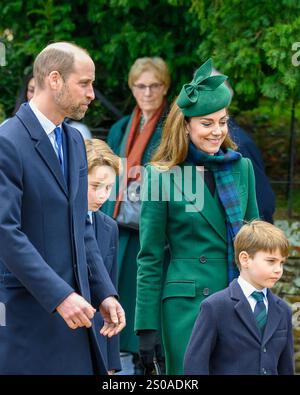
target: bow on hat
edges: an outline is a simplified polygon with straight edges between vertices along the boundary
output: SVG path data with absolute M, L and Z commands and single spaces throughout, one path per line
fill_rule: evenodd
M 182 88 L 180 93 L 177 99 L 177 105 L 182 109 L 189 107 L 197 102 L 199 98 L 199 94 L 203 91 L 213 91 L 223 83 L 227 78 L 225 75 L 211 76 L 212 70 L 212 59 L 209 59 L 195 72 L 193 80 L 189 83 L 185 84 Z

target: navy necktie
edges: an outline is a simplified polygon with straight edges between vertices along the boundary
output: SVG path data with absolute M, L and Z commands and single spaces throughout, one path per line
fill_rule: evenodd
M 262 292 L 255 291 L 251 294 L 253 297 L 257 302 L 254 309 L 254 316 L 258 327 L 261 333 L 262 335 L 263 333 L 266 325 L 267 319 L 267 314 L 266 307 L 264 301 L 265 294 Z
M 92 224 L 91 218 L 88 212 L 87 214 L 86 221 L 90 224 Z
M 63 155 L 62 137 L 62 131 L 60 127 L 56 127 L 54 130 L 56 143 L 57 145 L 57 154 L 61 168 L 63 174 L 64 174 L 64 170 Z

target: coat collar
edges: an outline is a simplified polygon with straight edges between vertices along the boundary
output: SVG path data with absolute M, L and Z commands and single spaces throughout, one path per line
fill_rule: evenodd
M 259 343 L 266 344 L 276 330 L 278 326 L 283 313 L 282 309 L 277 302 L 281 299 L 276 298 L 268 289 L 267 295 L 268 299 L 268 315 L 266 327 L 264 332 L 263 339 L 262 339 L 258 328 L 256 324 L 255 319 L 251 307 L 236 279 L 230 283 L 229 288 L 230 296 L 232 300 L 236 301 L 234 308 L 235 308 L 236 312 L 244 324 Z
M 111 231 L 111 227 L 110 224 L 105 221 L 105 215 L 101 211 L 97 211 L 92 214 L 93 218 L 93 224 L 95 231 L 95 235 L 97 240 L 101 240 L 101 246 L 99 246 L 103 258 L 104 260 L 108 252 Z
M 236 279 L 230 283 L 229 288 L 230 296 L 232 300 L 236 301 L 234 308 L 237 314 L 240 318 L 249 331 L 258 342 L 261 343 L 261 336 L 258 328 L 256 324 L 254 316 L 249 303 L 244 294 Z
M 222 239 L 227 243 L 227 235 L 224 211 L 216 192 L 213 197 L 204 181 L 204 177 L 198 172 L 197 167 L 186 162 L 180 165 L 180 166 L 183 177 L 174 177 L 174 183 L 176 186 L 182 193 L 185 199 L 195 207 L 195 211 L 199 212 L 207 222 Z M 233 176 L 237 185 L 239 184 L 240 172 L 234 170 Z M 201 195 L 196 202 L 195 198 L 193 194 L 195 190 L 196 182 L 197 184 L 197 190 L 199 190 Z M 182 187 L 181 183 L 182 179 L 180 178 L 184 178 L 184 182 L 187 188 Z
M 268 311 L 266 327 L 265 328 L 262 343 L 266 344 L 272 336 L 273 334 L 276 330 L 280 322 L 284 312 L 282 307 L 280 305 L 280 299 L 277 297 L 268 289 L 267 293 L 268 303 Z
M 79 164 L 77 159 L 77 143 L 72 134 L 73 134 L 71 128 L 65 123 L 61 124 L 66 134 L 68 150 L 68 160 L 69 182 L 70 188 L 69 192 L 67 186 L 54 150 L 50 141 L 46 133 L 40 124 L 27 102 L 20 107 L 20 108 L 16 115 L 25 127 L 32 140 L 35 142 L 35 148 L 44 162 L 51 172 L 62 190 L 67 197 L 74 198 L 78 188 Z
M 67 140 L 68 154 L 68 162 L 69 184 L 69 197 L 72 202 L 77 194 L 79 183 L 80 161 L 78 160 L 79 156 L 79 146 L 74 134 L 73 128 L 68 125 L 64 121 L 63 126 Z

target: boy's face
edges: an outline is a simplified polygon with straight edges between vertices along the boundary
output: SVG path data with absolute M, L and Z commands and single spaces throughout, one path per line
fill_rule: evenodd
M 240 273 L 243 278 L 251 284 L 257 289 L 270 288 L 281 278 L 283 271 L 283 264 L 286 258 L 281 256 L 281 254 L 278 248 L 276 251 L 272 252 L 259 251 L 251 258 L 247 252 L 243 251 L 239 254 L 239 258 L 241 267 L 241 271 Z
M 97 211 L 106 201 L 109 197 L 116 178 L 116 174 L 113 168 L 109 166 L 104 165 L 95 167 L 88 173 L 88 209 L 91 211 Z

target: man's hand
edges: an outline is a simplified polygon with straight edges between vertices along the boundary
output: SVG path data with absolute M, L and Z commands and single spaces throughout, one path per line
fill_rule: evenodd
M 126 326 L 125 313 L 122 307 L 115 297 L 111 296 L 103 300 L 99 308 L 99 310 L 104 320 L 104 324 L 100 332 L 103 336 L 108 336 L 109 338 L 117 334 Z
M 84 298 L 77 294 L 78 293 L 73 292 L 58 306 L 56 310 L 60 314 L 67 324 L 71 329 L 75 329 L 79 327 L 86 327 L 88 328 L 92 326 L 91 320 L 93 317 L 96 311 Z

